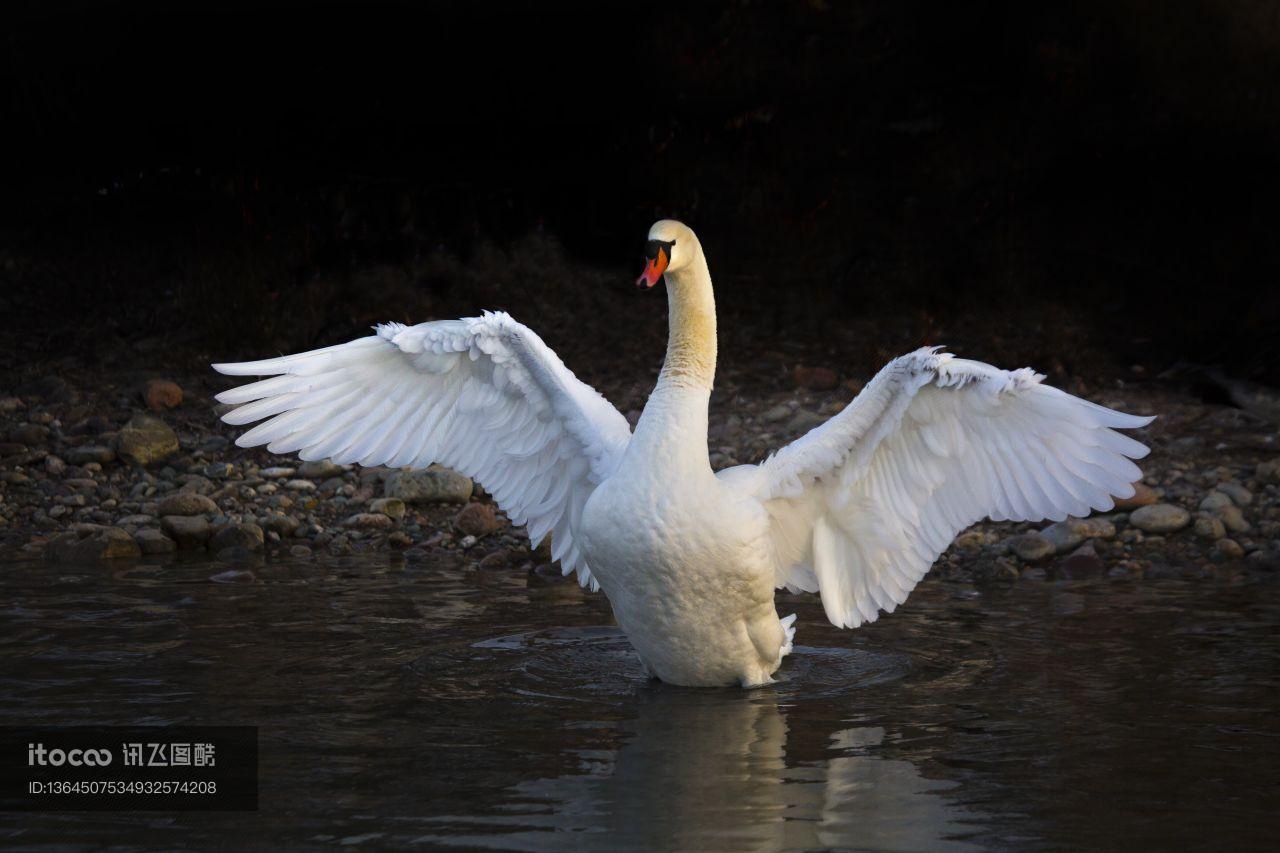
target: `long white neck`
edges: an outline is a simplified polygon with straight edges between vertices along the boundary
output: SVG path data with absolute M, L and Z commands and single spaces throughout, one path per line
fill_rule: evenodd
M 677 272 L 667 274 L 669 310 L 669 336 L 667 352 L 658 382 L 645 407 L 628 450 L 651 466 L 657 464 L 681 474 L 710 474 L 707 440 L 709 398 L 714 380 L 717 351 L 715 304 L 709 271 L 701 248 L 694 240 L 695 256 Z
M 657 387 L 674 386 L 709 390 L 713 387 L 717 353 L 716 312 L 712 285 L 708 267 L 700 245 L 695 241 L 693 259 L 679 271 L 668 275 L 669 327 L 668 349 Z

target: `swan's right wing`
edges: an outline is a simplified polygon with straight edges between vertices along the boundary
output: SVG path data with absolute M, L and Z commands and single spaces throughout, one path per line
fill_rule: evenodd
M 438 461 L 482 483 L 515 524 L 526 524 L 534 546 L 550 533 L 553 537 L 553 558 L 560 560 L 565 574 L 575 570 L 582 585 L 597 586 L 577 543 L 582 508 L 595 487 L 612 472 L 630 439 L 627 420 L 596 391 L 576 378 L 534 332 L 501 312 L 477 317 L 407 326 L 395 323 L 377 326 L 375 335 L 320 350 L 256 362 L 213 365 L 224 374 L 273 376 L 217 395 L 220 402 L 243 404 L 222 417 L 229 424 L 244 424 L 266 419 L 236 440 L 243 447 L 265 444 L 272 453 L 298 452 L 301 459 L 419 468 Z

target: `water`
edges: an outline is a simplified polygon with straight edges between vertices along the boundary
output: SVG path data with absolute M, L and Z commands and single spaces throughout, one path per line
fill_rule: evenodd
M 267 563 L 240 570 L 200 561 L 112 568 L 19 563 L 0 570 L 0 724 L 243 724 L 260 726 L 260 810 L 255 813 L 79 813 L 0 816 L 0 844 L 16 849 L 396 846 L 741 850 L 836 847 L 864 850 L 1262 847 L 1274 842 L 1280 797 L 1277 701 L 1280 673 L 1280 586 L 1267 580 L 1244 583 L 1094 580 L 980 586 L 925 582 L 900 612 L 852 633 L 828 627 L 816 598 L 782 596 L 781 608 L 799 613 L 798 649 L 776 686 L 752 691 L 678 689 L 645 680 L 624 639 L 612 627 L 607 601 L 566 583 L 451 564 L 406 564 L 386 555 L 322 563 Z

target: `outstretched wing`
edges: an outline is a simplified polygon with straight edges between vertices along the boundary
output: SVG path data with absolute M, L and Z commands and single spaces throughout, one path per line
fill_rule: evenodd
M 753 482 L 769 513 L 778 587 L 820 592 L 828 618 L 837 626 L 856 627 L 899 605 L 961 530 L 980 520 L 1058 520 L 1113 508 L 1113 496 L 1130 497 L 1142 472 L 1130 460 L 1146 456 L 1147 447 L 1113 429 L 1143 427 L 1153 419 L 1123 414 L 1041 384 L 1043 376 L 1026 369 L 1007 372 L 979 362 L 956 359 L 932 347 L 899 357 L 884 367 L 845 410 L 763 462 Z
M 243 404 L 222 417 L 229 424 L 244 424 L 266 419 L 236 440 L 243 447 L 265 444 L 272 453 L 298 452 L 301 459 L 418 468 L 437 461 L 480 481 L 516 524 L 526 524 L 535 546 L 549 533 L 553 535 L 553 558 L 560 560 L 565 574 L 576 570 L 581 584 L 598 588 L 576 542 L 582 509 L 594 488 L 611 473 L 631 437 L 626 419 L 594 389 L 578 380 L 534 332 L 502 312 L 477 317 L 407 326 L 395 323 L 377 326 L 375 335 L 311 352 L 260 361 L 212 365 L 223 374 L 274 376 L 218 394 L 220 402 Z

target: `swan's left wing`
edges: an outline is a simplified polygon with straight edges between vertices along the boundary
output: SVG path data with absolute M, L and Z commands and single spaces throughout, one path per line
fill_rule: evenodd
M 482 483 L 515 524 L 526 524 L 534 546 L 551 533 L 553 558 L 560 560 L 565 574 L 575 570 L 582 584 L 598 588 L 577 543 L 581 511 L 594 488 L 613 471 L 631 437 L 626 419 L 594 389 L 577 379 L 533 331 L 500 312 L 476 317 L 406 326 L 396 323 L 376 326 L 374 335 L 324 349 L 256 362 L 213 365 L 224 374 L 273 376 L 217 395 L 220 402 L 243 404 L 222 417 L 229 424 L 244 424 L 266 419 L 236 440 L 243 447 L 265 444 L 272 453 L 297 452 L 302 459 L 422 468 L 433 462 L 445 463 Z
M 1145 426 L 1153 419 L 1119 413 L 1040 383 L 1044 377 L 1027 369 L 1007 372 L 979 362 L 957 359 L 934 348 L 921 350 L 891 361 L 842 412 L 766 460 L 753 478 L 754 488 L 771 516 L 771 539 L 778 587 L 819 592 L 831 623 L 851 628 L 876 619 L 880 610 L 892 613 L 961 530 L 980 520 L 1058 520 L 1113 508 L 1113 496 L 1130 497 L 1142 472 L 1129 460 L 1146 456 L 1147 447 L 1113 430 Z

